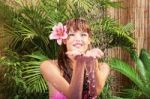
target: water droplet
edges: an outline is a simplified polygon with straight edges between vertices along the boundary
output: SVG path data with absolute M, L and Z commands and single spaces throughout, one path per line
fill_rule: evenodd
M 87 76 L 90 74 L 86 73 L 86 77 Z
M 96 77 L 94 76 L 96 75 L 92 74 L 92 78 Z
M 93 99 L 96 99 L 97 96 L 94 96 Z
M 93 85 L 91 86 L 95 88 L 95 85 Z
M 92 99 L 96 99 L 97 96 L 93 96 L 95 97 L 92 97 Z

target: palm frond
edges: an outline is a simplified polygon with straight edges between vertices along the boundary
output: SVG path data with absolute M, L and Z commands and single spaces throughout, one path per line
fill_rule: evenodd
M 134 37 L 133 39 L 132 32 L 133 26 L 132 24 L 128 24 L 123 26 L 119 24 L 118 23 L 117 21 L 110 18 L 110 17 L 107 17 L 103 18 L 100 22 L 99 20 L 100 26 L 99 26 L 98 22 L 93 23 L 95 32 L 94 37 L 94 45 L 98 45 L 99 46 L 100 44 L 100 47 L 103 46 L 102 49 L 106 48 L 119 47 L 123 48 L 124 47 L 133 49 L 133 45 L 135 42 Z M 98 37 L 100 36 L 101 38 Z
M 143 90 L 143 83 L 136 71 L 129 65 L 119 59 L 116 59 L 114 58 L 110 60 L 110 64 L 111 68 L 120 72 L 124 75 L 126 76 L 132 81 L 141 89 Z
M 133 38 L 132 39 L 130 35 L 129 32 L 127 34 L 127 31 L 132 31 L 131 30 L 132 28 L 133 30 L 132 25 L 128 24 L 127 25 L 123 27 L 119 25 L 116 21 L 111 19 L 112 18 L 107 17 L 103 19 L 105 20 L 102 21 L 102 24 L 103 30 L 107 32 L 112 34 L 113 35 L 117 36 L 118 37 L 122 37 L 128 39 L 128 42 L 134 43 L 135 42 Z
M 134 30 L 134 25 L 131 23 L 126 24 L 125 26 L 123 26 L 122 30 L 126 32 L 127 33 Z M 128 35 L 130 35 L 129 33 Z
M 120 94 L 121 94 L 122 97 L 126 97 L 129 98 L 130 96 L 130 99 L 135 99 L 142 95 L 142 92 L 139 90 L 135 88 L 131 88 L 133 89 L 123 89 Z
M 23 77 L 27 85 L 29 90 L 31 93 L 34 92 L 40 92 L 38 93 L 46 92 L 48 90 L 46 82 L 41 74 L 40 69 L 40 67 L 39 67 L 42 61 L 46 60 L 49 58 L 43 55 L 39 52 L 36 52 L 30 55 L 25 55 L 26 58 L 30 58 L 32 60 L 28 61 L 24 61 L 23 64 L 25 64 L 25 66 L 23 72 L 24 77 L 23 75 Z
M 149 74 L 149 78 L 150 78 L 150 73 L 149 73 L 150 72 L 150 53 L 148 53 L 145 49 L 141 49 L 140 55 L 139 58 L 141 59 L 144 65 L 148 75 Z M 149 80 L 150 80 L 150 79 Z
M 39 65 L 33 65 L 34 63 L 31 62 L 27 63 L 25 62 L 27 66 L 24 68 L 23 75 L 24 75 L 23 78 L 24 78 L 29 90 L 31 93 L 34 92 L 40 92 L 41 93 L 47 91 L 48 89 L 47 85 L 40 72 L 39 67 L 40 63 Z M 27 68 L 30 67 L 31 67 L 32 66 L 32 68 Z
M 136 65 L 136 69 L 141 77 L 142 80 L 143 78 L 143 82 L 147 83 L 148 82 L 148 78 L 146 73 L 147 73 L 146 69 L 143 62 L 142 61 L 138 56 L 136 52 L 136 51 L 130 49 L 126 49 L 130 54 L 131 57 L 134 61 Z
M 4 82 L 0 83 L 0 90 L 3 90 L 2 93 L 8 95 L 7 97 L 8 97 L 14 98 L 18 93 L 17 94 L 19 88 L 22 91 L 18 92 L 23 95 L 22 93 L 26 94 L 25 93 L 27 87 L 26 84 L 22 78 L 22 70 L 24 65 L 21 62 L 21 60 L 20 55 L 19 55 L 16 53 L 10 50 L 5 50 L 4 56 L 0 58 L 0 68 L 1 68 L 5 69 L 2 71 L 2 75 L 3 81 Z
M 100 3 L 101 5 L 101 7 L 105 8 L 105 9 L 110 7 L 117 8 L 121 7 L 121 2 L 116 2 L 109 0 L 94 0 Z
M 27 57 L 33 58 L 37 60 L 42 60 L 40 61 L 49 60 L 47 59 L 49 58 L 44 55 L 40 53 L 42 52 L 38 51 L 36 52 L 35 52 L 30 55 L 24 55 Z

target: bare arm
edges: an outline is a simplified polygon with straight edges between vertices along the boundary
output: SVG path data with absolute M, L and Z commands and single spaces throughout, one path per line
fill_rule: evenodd
M 50 63 L 52 62 L 47 61 L 43 62 L 40 67 L 41 71 L 41 74 L 42 72 L 44 78 L 50 83 L 59 91 L 63 93 L 63 94 L 69 98 L 74 99 L 81 99 L 82 95 L 83 84 L 84 72 L 84 62 L 80 59 L 78 60 L 77 60 L 76 64 L 74 65 L 76 65 L 73 71 L 73 73 L 70 85 L 69 84 L 60 74 L 59 70 L 56 68 L 55 64 Z
M 72 99 L 81 99 L 82 98 L 83 84 L 84 76 L 84 72 L 85 64 L 83 56 L 79 56 L 77 59 L 76 65 L 74 69 L 73 74 L 69 88 L 70 96 L 69 98 Z
M 63 92 L 63 94 L 67 96 L 68 95 L 67 91 L 68 92 L 69 83 L 62 77 L 60 71 L 56 65 L 53 60 L 49 60 L 42 62 L 42 64 L 40 66 L 40 70 L 45 80 L 49 82 L 47 83 L 49 83 L 54 87 L 56 87 L 54 88 L 61 92 Z
M 110 72 L 110 67 L 105 63 L 98 63 L 98 61 L 96 61 L 95 74 L 96 80 L 96 84 L 97 88 L 96 86 L 97 95 L 100 94 L 100 93 L 102 90 L 104 86 Z
M 87 66 L 86 64 L 87 71 L 94 71 L 94 74 L 90 74 L 89 76 L 90 78 L 89 79 L 91 80 L 91 84 L 94 86 L 96 86 L 96 87 L 95 91 L 92 86 L 90 89 L 91 91 L 92 89 L 92 93 L 90 94 L 95 95 L 99 95 L 102 90 L 104 86 L 110 71 L 110 70 L 109 66 L 105 63 L 103 63 L 99 64 L 97 59 L 90 57 L 88 58 L 87 59 Z M 94 75 L 94 78 L 91 76 Z M 95 81 L 92 80 L 96 79 L 95 80 Z

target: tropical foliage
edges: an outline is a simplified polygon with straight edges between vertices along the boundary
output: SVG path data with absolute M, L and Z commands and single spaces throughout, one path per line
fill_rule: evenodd
M 39 99 L 45 97 L 45 94 L 47 94 L 47 88 L 46 84 L 41 75 L 39 70 L 39 66 L 42 61 L 49 59 L 53 59 L 57 58 L 57 54 L 59 47 L 55 41 L 49 41 L 48 37 L 54 25 L 59 22 L 64 22 L 69 19 L 73 18 L 80 17 L 84 18 L 88 20 L 92 28 L 93 32 L 93 46 L 98 46 L 102 49 L 110 48 L 118 46 L 128 48 L 133 48 L 134 41 L 132 37 L 132 24 L 128 24 L 124 26 L 121 25 L 116 21 L 107 16 L 106 9 L 109 7 L 116 7 L 114 8 L 120 7 L 120 2 L 113 2 L 110 0 L 51 0 L 35 0 L 27 1 L 19 0 L 13 1 L 16 5 L 16 7 L 8 4 L 4 1 L 0 0 L 0 14 L 3 18 L 5 23 L 4 28 L 5 28 L 4 35 L 0 35 L 1 38 L 7 38 L 7 50 L 4 50 L 4 54 L 0 61 L 0 68 L 4 68 L 3 74 L 3 81 L 0 85 L 0 91 L 7 91 L 6 94 L 7 97 L 19 99 L 21 98 L 28 99 L 35 97 Z
M 115 70 L 120 72 L 129 78 L 133 83 L 132 89 L 127 89 L 123 91 L 126 93 L 126 97 L 127 96 L 131 95 L 129 96 L 133 99 L 137 99 L 139 97 L 146 97 L 143 99 L 147 98 L 146 99 L 150 98 L 150 82 L 149 84 L 150 80 L 150 53 L 148 53 L 145 49 L 141 49 L 140 55 L 138 56 L 136 52 L 137 51 L 132 50 L 128 50 L 129 54 L 130 52 L 131 57 L 134 61 L 136 65 L 135 67 L 130 65 L 123 61 L 119 59 L 117 59 L 115 58 L 110 61 L 110 66 Z M 128 92 L 128 95 L 127 94 Z

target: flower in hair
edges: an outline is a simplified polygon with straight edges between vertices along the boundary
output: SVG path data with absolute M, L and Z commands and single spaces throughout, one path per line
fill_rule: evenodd
M 61 45 L 62 44 L 62 40 L 67 38 L 67 36 L 68 36 L 66 32 L 67 32 L 67 27 L 66 26 L 62 26 L 64 25 L 60 22 L 52 28 L 52 32 L 49 36 L 50 39 L 56 39 L 58 44 Z

